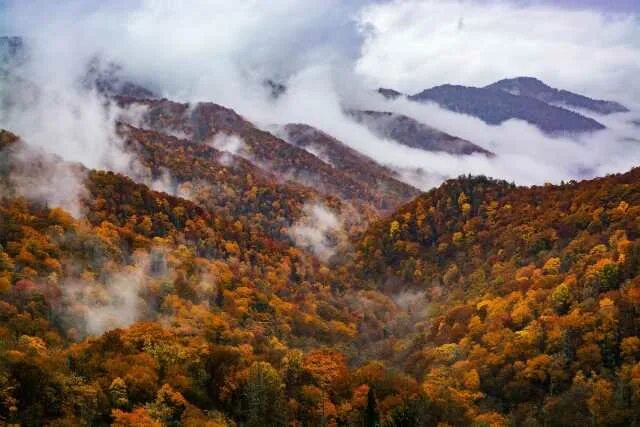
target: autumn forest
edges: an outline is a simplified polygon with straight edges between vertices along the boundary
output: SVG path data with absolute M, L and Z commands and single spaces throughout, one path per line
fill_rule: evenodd
M 601 25 L 598 9 L 577 12 L 552 5 L 470 2 L 464 12 L 456 2 L 365 2 L 357 8 L 332 1 L 299 5 L 276 1 L 273 10 L 247 10 L 204 1 L 197 13 L 145 0 L 136 8 L 121 6 L 56 7 L 0 0 L 0 21 L 26 37 L 0 36 L 0 426 L 366 427 L 640 426 L 640 149 L 640 122 L 632 97 L 607 80 L 581 79 L 580 46 L 573 50 L 575 90 L 619 97 L 625 105 L 552 87 L 569 81 L 559 67 L 527 68 L 540 54 L 519 65 L 546 78 L 520 77 L 482 83 L 478 75 L 503 77 L 507 71 L 497 59 L 481 71 L 473 52 L 458 48 L 468 70 L 448 72 L 453 82 L 468 78 L 469 86 L 443 84 L 427 89 L 457 56 L 456 49 L 415 62 L 449 40 L 436 31 L 411 44 L 409 40 L 435 16 L 453 16 L 459 37 L 485 37 L 474 29 L 486 12 L 528 22 L 528 14 L 566 19 L 550 33 L 567 35 L 569 29 Z M 414 59 L 402 63 L 405 52 L 394 45 L 400 39 Z M 616 67 L 627 64 L 618 45 Z M 497 40 L 510 39 L 494 24 Z M 389 63 L 388 44 L 400 63 Z M 614 33 L 620 38 L 637 20 Z

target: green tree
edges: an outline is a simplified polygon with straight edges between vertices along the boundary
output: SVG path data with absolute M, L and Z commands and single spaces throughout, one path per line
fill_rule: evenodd
M 369 388 L 367 395 L 367 405 L 365 409 L 364 418 L 364 425 L 367 427 L 380 427 L 380 419 L 377 406 L 375 395 L 373 388 Z
M 617 264 L 606 264 L 600 273 L 600 287 L 601 291 L 606 291 L 613 290 L 619 288 L 620 282 L 620 272 L 619 268 Z
M 268 426 L 286 426 L 286 410 L 283 390 L 284 386 L 278 372 L 267 362 L 254 362 L 249 370 L 247 385 L 248 415 L 248 420 L 247 424 L 249 427 Z

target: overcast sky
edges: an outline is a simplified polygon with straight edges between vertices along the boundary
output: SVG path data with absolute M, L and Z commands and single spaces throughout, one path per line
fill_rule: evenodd
M 556 4 L 574 8 L 591 8 L 600 9 L 606 11 L 636 11 L 640 10 L 640 3 L 636 0 L 548 0 L 547 3 Z
M 339 64 L 355 71 L 366 85 L 387 86 L 412 93 L 443 82 L 482 86 L 504 77 L 529 75 L 541 78 L 553 85 L 601 97 L 615 97 L 628 102 L 640 99 L 640 85 L 630 86 L 640 73 L 640 0 L 466 0 L 341 1 L 333 0 L 299 1 L 288 0 L 231 2 L 215 0 L 195 0 L 188 2 L 149 0 L 81 1 L 1 0 L 5 29 L 0 32 L 24 35 L 48 44 L 61 56 L 72 55 L 71 62 L 79 62 L 78 57 L 101 51 L 128 65 L 130 71 L 157 80 L 167 89 L 188 94 L 205 86 L 214 93 L 226 89 L 203 82 L 201 72 L 227 74 L 230 66 L 246 76 L 285 79 L 311 64 Z

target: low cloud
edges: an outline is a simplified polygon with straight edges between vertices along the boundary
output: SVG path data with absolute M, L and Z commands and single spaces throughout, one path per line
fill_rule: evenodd
M 51 208 L 63 208 L 77 218 L 82 217 L 84 210 L 82 201 L 88 194 L 85 186 L 86 170 L 80 165 L 64 161 L 56 156 L 21 143 L 19 146 L 7 148 L 1 153 L 7 157 L 10 168 L 9 179 L 12 187 L 16 194 L 33 201 L 45 204 Z
M 288 232 L 290 236 L 298 246 L 310 250 L 323 261 L 327 261 L 335 252 L 338 246 L 338 238 L 337 234 L 342 228 L 342 222 L 334 212 L 323 205 L 318 203 L 304 205 L 302 218 L 291 227 Z
M 58 81 L 38 80 L 37 74 L 31 74 L 32 63 L 12 70 L 12 78 L 19 74 L 20 84 L 10 85 L 0 93 L 0 128 L 5 128 L 20 136 L 24 144 L 19 150 L 15 150 L 11 158 L 15 170 L 12 177 L 19 194 L 31 199 L 45 202 L 53 207 L 61 207 L 78 217 L 82 215 L 82 200 L 86 194 L 84 184 L 85 174 L 81 166 L 93 169 L 115 171 L 152 187 L 156 190 L 183 197 L 187 195 L 164 169 L 159 177 L 152 177 L 149 171 L 141 165 L 134 154 L 126 149 L 123 140 L 116 130 L 118 122 L 122 121 L 136 125 L 141 125 L 147 107 L 135 104 L 124 109 L 94 89 L 82 85 L 80 74 L 76 79 Z
M 489 175 L 525 185 L 593 177 L 626 170 L 640 164 L 640 145 L 636 140 L 640 133 L 630 122 L 632 117 L 637 117 L 639 113 L 635 112 L 595 117 L 609 128 L 598 132 L 550 137 L 534 126 L 519 120 L 510 120 L 498 126 L 489 125 L 476 118 L 445 110 L 432 103 L 422 104 L 403 99 L 390 101 L 377 97 L 367 99 L 366 104 L 381 109 L 407 115 L 446 132 L 471 141 L 497 154 L 494 159 L 479 155 L 465 156 L 452 156 L 440 153 L 429 153 L 413 151 L 411 155 L 406 155 L 406 150 L 388 150 L 388 161 L 404 173 L 423 179 L 428 186 L 442 178 L 468 173 Z
M 154 174 L 149 168 L 145 166 L 136 159 L 133 159 L 131 163 L 128 171 L 122 171 L 134 181 L 148 186 L 151 190 L 168 194 L 169 195 L 193 201 L 195 197 L 194 190 L 207 186 L 207 184 L 199 180 L 193 181 L 182 181 L 178 179 L 172 174 L 170 170 L 164 167 L 160 167 L 157 173 Z
M 149 265 L 148 255 L 138 254 L 137 262 L 124 270 L 112 274 L 106 284 L 89 281 L 70 280 L 62 287 L 71 315 L 80 319 L 79 330 L 91 335 L 99 335 L 109 330 L 128 326 L 146 316 L 146 303 L 141 295 L 145 282 L 145 273 Z
M 412 290 L 411 289 L 392 294 L 391 296 L 390 296 L 397 306 L 409 314 L 415 320 L 421 320 L 427 317 L 431 308 L 428 302 L 427 295 L 425 291 Z
M 224 151 L 235 156 L 244 156 L 248 155 L 247 150 L 247 146 L 242 138 L 237 135 L 232 134 L 230 135 L 220 132 L 215 134 L 211 140 L 207 142 L 207 145 L 221 151 Z
M 75 85 L 65 86 L 57 86 L 44 81 L 34 83 L 38 94 L 33 97 L 24 96 L 20 93 L 11 93 L 12 98 L 19 100 L 6 108 L 0 109 L 0 126 L 8 129 L 17 134 L 30 145 L 57 155 L 68 161 L 79 162 L 90 168 L 121 170 L 127 170 L 131 157 L 122 149 L 122 143 L 115 131 L 115 123 L 121 110 L 94 91 L 81 88 Z

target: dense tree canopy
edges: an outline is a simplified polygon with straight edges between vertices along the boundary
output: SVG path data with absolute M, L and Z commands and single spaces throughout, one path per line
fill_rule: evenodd
M 82 216 L 22 196 L 15 186 L 11 151 L 22 143 L 9 133 L 1 133 L 0 194 L 0 419 L 5 423 L 65 425 L 358 426 L 513 425 L 634 425 L 640 415 L 640 169 L 590 181 L 525 188 L 482 177 L 460 177 L 424 194 L 377 222 L 380 206 L 373 201 L 324 194 L 297 182 L 283 181 L 240 157 L 225 165 L 220 151 L 201 143 L 122 125 L 127 147 L 138 156 L 140 183 L 117 173 L 83 169 Z M 293 244 L 288 228 L 298 220 L 307 201 L 318 200 L 352 218 L 343 231 L 351 240 L 327 263 Z M 165 169 L 174 177 L 172 195 L 149 188 Z M 205 106 L 201 113 L 229 116 L 228 129 L 243 125 L 231 113 Z M 29 173 L 38 174 L 48 165 L 43 160 L 29 165 Z M 262 135 L 246 129 L 245 138 Z

